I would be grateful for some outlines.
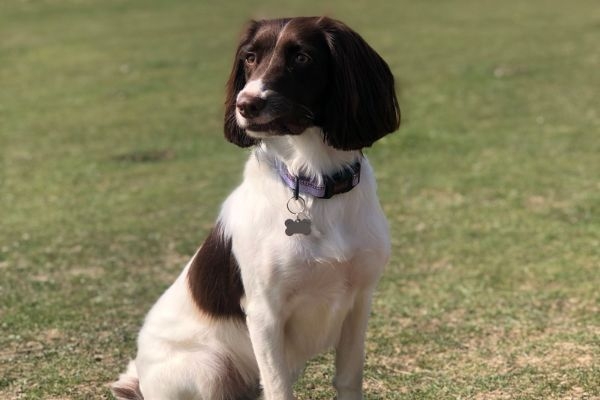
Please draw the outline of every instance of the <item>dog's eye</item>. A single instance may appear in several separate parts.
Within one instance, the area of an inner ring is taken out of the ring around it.
[[[245,57],[245,63],[248,65],[254,65],[256,62],[256,54],[254,53],[247,53]]]
[[[310,57],[307,55],[303,53],[297,53],[294,58],[294,61],[298,64],[305,64],[309,62],[310,61]]]

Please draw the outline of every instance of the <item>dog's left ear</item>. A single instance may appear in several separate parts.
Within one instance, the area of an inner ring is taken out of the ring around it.
[[[232,70],[229,77],[226,87],[225,114],[224,117],[224,134],[227,140],[241,147],[248,147],[257,144],[259,141],[247,135],[244,130],[238,126],[235,115],[236,107],[237,94],[242,90],[246,83],[243,61],[241,55],[242,48],[248,43],[255,34],[258,28],[260,23],[251,20],[241,38],[236,52]]]
[[[376,140],[398,129],[400,122],[400,111],[395,92],[394,78],[386,62],[355,32],[339,21],[327,18],[322,18],[318,21],[325,33],[332,60],[332,86],[322,123],[326,142],[335,148],[343,150],[355,150],[372,145]]]

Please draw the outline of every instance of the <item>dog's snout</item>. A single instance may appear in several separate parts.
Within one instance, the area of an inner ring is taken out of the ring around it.
[[[254,118],[259,116],[260,112],[266,107],[267,100],[260,97],[247,94],[241,94],[237,100],[236,105],[238,109],[240,114],[245,118]]]

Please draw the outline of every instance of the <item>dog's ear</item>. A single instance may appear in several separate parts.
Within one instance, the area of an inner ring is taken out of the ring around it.
[[[335,148],[343,150],[354,150],[369,146],[382,137],[398,129],[400,122],[400,111],[395,92],[394,78],[386,62],[355,32],[339,21],[327,18],[322,18],[318,21],[325,33],[333,64],[331,69],[332,77],[331,87],[322,122],[326,142]]]
[[[254,21],[250,21],[240,40],[235,56],[232,69],[226,87],[225,111],[224,118],[224,134],[227,140],[241,147],[248,147],[257,144],[259,141],[247,135],[244,130],[238,126],[235,115],[237,94],[242,90],[246,83],[243,59],[241,52],[255,34],[259,26],[259,22]]]

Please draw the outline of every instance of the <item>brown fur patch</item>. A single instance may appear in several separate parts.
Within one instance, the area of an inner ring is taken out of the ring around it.
[[[200,310],[215,318],[237,318],[246,319],[240,304],[244,291],[237,261],[232,253],[231,244],[231,238],[226,238],[223,234],[221,226],[217,224],[213,229],[194,258],[188,273],[188,283],[194,300]]]

